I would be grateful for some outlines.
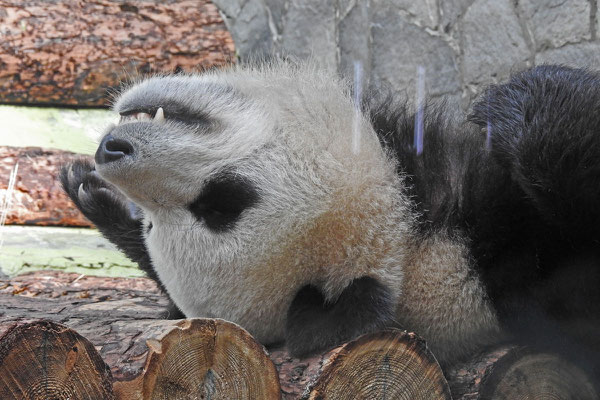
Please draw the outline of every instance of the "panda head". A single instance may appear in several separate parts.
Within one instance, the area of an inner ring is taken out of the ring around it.
[[[241,323],[261,340],[277,339],[281,333],[279,316],[267,323],[257,314],[282,315],[296,291],[305,284],[312,284],[322,288],[327,298],[335,298],[352,279],[367,275],[392,281],[401,279],[399,268],[402,247],[398,243],[411,227],[410,211],[393,159],[381,146],[367,118],[355,107],[346,84],[338,78],[307,65],[277,64],[263,67],[234,67],[198,75],[157,76],[134,85],[119,96],[114,108],[121,116],[121,121],[107,130],[96,154],[96,170],[141,208],[148,227],[146,241],[155,269],[174,301],[187,316],[215,316]]]

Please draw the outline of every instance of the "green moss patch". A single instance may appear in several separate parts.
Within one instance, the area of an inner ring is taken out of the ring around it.
[[[5,274],[11,276],[35,270],[50,269],[93,275],[119,277],[138,277],[146,275],[141,270],[95,230],[91,229],[40,227],[6,226],[0,228],[2,247],[0,247],[0,270]]]

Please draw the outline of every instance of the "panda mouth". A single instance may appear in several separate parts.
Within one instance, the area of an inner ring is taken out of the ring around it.
[[[158,107],[155,111],[147,112],[150,110],[134,110],[122,113],[119,121],[119,125],[130,123],[141,122],[156,122],[161,123],[165,122],[164,111],[162,107]]]
[[[120,112],[120,116],[119,125],[128,123],[143,122],[152,122],[163,123],[167,121],[184,124],[196,129],[201,126],[207,126],[214,122],[205,113],[191,110],[187,107],[177,104],[168,104],[164,106],[155,106],[147,105],[141,106]]]

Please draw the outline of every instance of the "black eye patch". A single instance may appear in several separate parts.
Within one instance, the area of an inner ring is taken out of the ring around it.
[[[188,207],[190,211],[199,221],[203,221],[209,229],[215,232],[223,232],[232,229],[243,211],[257,203],[260,198],[257,191],[250,181],[235,174],[227,173],[214,178],[206,184],[200,194]]]

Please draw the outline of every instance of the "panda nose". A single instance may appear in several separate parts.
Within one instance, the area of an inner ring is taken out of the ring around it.
[[[134,150],[132,144],[123,139],[115,138],[109,134],[103,138],[99,146],[95,155],[95,162],[98,164],[103,164],[118,160],[127,155],[131,155]]]

